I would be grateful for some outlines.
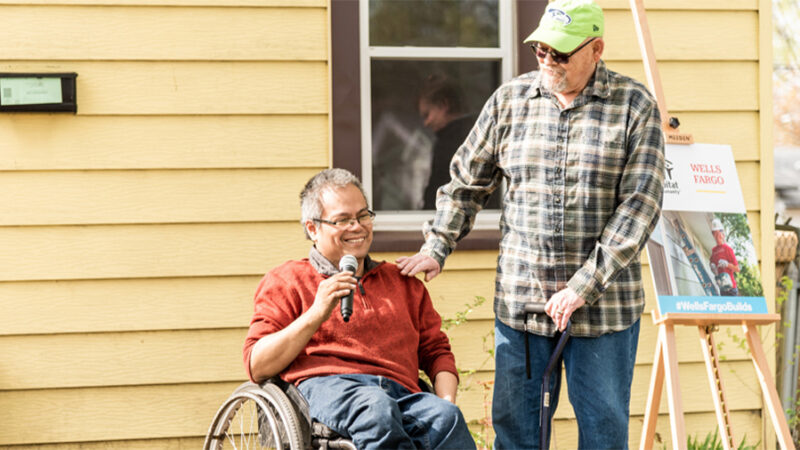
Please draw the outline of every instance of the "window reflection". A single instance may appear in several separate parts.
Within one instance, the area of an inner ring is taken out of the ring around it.
[[[500,82],[500,61],[412,61],[372,60],[372,118],[373,200],[376,210],[408,210],[435,209],[435,193],[439,186],[449,181],[449,164],[452,157],[472,127],[483,104]],[[499,204],[496,192],[487,208],[496,209]]]
[[[498,0],[369,0],[369,45],[374,46],[472,47],[499,47],[498,20]]]

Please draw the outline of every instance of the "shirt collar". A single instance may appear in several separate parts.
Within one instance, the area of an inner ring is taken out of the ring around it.
[[[583,91],[587,95],[591,95],[603,98],[608,98],[610,95],[609,80],[608,71],[604,62],[601,59],[597,64],[593,78],[590,82],[590,85]]]

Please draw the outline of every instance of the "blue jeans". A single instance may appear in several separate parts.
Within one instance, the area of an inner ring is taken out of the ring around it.
[[[354,374],[350,375],[336,375],[311,378],[302,382],[298,387],[308,401],[311,416],[343,436],[351,438],[358,449],[474,449],[475,445],[459,407],[430,393],[412,393],[396,382],[381,376]]]
[[[591,338],[571,337],[564,348],[563,355],[569,398],[577,418],[579,433],[578,447],[584,449],[628,449],[628,435],[630,391],[639,333],[639,320],[626,330]],[[540,391],[543,373],[557,339],[530,334],[531,378],[526,377],[524,341],[525,334],[495,320],[495,355],[496,367],[492,413],[492,421],[496,435],[494,449],[510,449],[539,448],[539,415],[541,399]],[[558,390],[551,399],[551,419],[558,403]],[[551,376],[551,386],[557,387],[560,371]]]

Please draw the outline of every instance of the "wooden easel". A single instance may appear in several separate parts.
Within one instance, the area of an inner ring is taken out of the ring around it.
[[[686,449],[687,445],[678,373],[677,347],[675,339],[675,325],[697,326],[714,403],[721,440],[726,450],[735,449],[731,428],[730,417],[723,384],[720,375],[720,367],[713,335],[719,325],[742,325],[768,411],[782,449],[794,449],[792,438],[784,415],[759,334],[756,327],[780,321],[780,314],[692,314],[670,313],[662,316],[654,309],[653,319],[658,328],[658,337],[640,444],[640,449],[652,449],[661,394],[665,379],[669,410],[672,444],[674,449]],[[679,123],[677,119],[669,116],[658,70],[656,65],[652,43],[642,0],[630,0],[636,30],[643,58],[646,78],[656,98],[661,115],[667,144],[690,144],[694,142],[692,136],[678,132]]]
[[[641,52],[643,57],[645,73],[649,86],[656,98],[659,110],[661,115],[666,141],[669,144],[682,144],[686,145],[694,143],[692,135],[678,132],[679,122],[676,117],[670,117],[668,111],[658,69],[656,65],[653,47],[645,11],[643,4],[643,0],[630,0],[633,17]]]
[[[661,316],[653,310],[653,318],[658,327],[658,337],[640,444],[640,449],[652,449],[662,389],[666,378],[666,383],[671,429],[671,440],[674,449],[685,449],[687,445],[678,373],[678,365],[674,330],[676,325],[697,326],[715,407],[719,433],[723,446],[726,450],[735,449],[725,392],[720,373],[720,367],[713,335],[718,325],[741,325],[744,331],[752,359],[766,403],[768,411],[782,449],[794,449],[793,441],[784,414],[756,326],[770,324],[780,320],[779,314],[679,314],[672,313]]]

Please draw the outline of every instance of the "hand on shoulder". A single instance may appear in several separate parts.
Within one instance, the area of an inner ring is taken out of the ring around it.
[[[399,257],[396,262],[400,270],[402,275],[412,277],[421,272],[425,272],[425,280],[426,282],[431,280],[441,272],[441,268],[438,262],[430,256],[420,253],[418,253],[410,257]]]

